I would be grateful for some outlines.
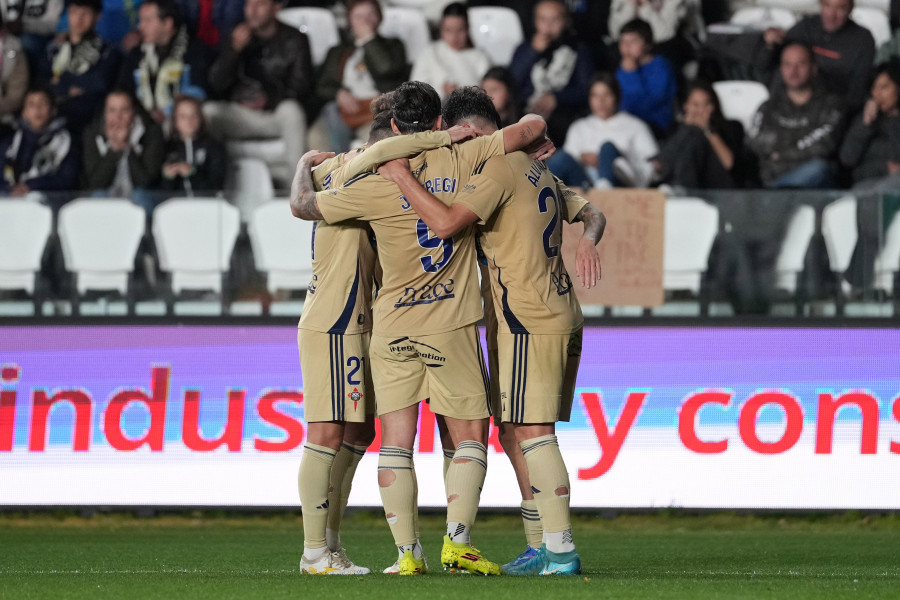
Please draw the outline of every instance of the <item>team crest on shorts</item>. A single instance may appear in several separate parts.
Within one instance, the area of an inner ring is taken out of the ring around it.
[[[354,412],[356,412],[359,401],[363,398],[363,394],[357,389],[359,388],[355,388],[347,394],[348,398],[352,400],[354,404]]]

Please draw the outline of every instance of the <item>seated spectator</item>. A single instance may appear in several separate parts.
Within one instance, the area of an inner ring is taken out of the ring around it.
[[[306,123],[305,107],[313,87],[313,71],[308,37],[296,29],[282,23],[275,18],[282,5],[276,0],[246,0],[244,6],[245,21],[235,27],[227,44],[223,44],[220,55],[209,71],[209,88],[212,94],[223,101],[205,103],[204,110],[210,131],[222,141],[229,139],[281,138],[286,146],[282,165],[291,174],[305,149]]]
[[[119,78],[119,87],[133,94],[157,124],[165,123],[175,97],[181,94],[205,95],[206,51],[189,38],[186,27],[180,23],[180,18],[173,0],[144,0],[139,10],[139,29],[143,44],[133,49],[125,56]]]
[[[24,98],[29,85],[29,67],[19,39],[5,29],[0,16],[0,55],[2,59],[0,66],[0,127],[9,128],[14,123],[23,103]]]
[[[522,106],[516,92],[516,87],[509,70],[504,67],[492,67],[485,74],[481,82],[481,86],[491,99],[500,116],[502,127],[518,122],[522,115]]]
[[[216,192],[224,187],[227,164],[227,158],[224,148],[207,134],[200,101],[195,98],[187,96],[182,96],[175,100],[172,118],[171,136],[165,147],[165,161],[162,167],[162,176],[161,188],[190,196],[197,192]]]
[[[525,41],[516,49],[509,67],[518,88],[519,97],[525,100],[526,111],[541,115],[548,123],[548,135],[558,146],[562,145],[569,125],[587,109],[587,99],[593,67],[591,52],[577,40],[571,30],[570,17],[565,3],[561,0],[544,0],[535,5],[534,16],[535,32],[530,41]]]
[[[584,187],[647,187],[653,171],[649,161],[658,151],[657,143],[648,126],[638,118],[618,109],[621,91],[615,77],[606,73],[596,75],[590,88],[589,100],[591,115],[575,121],[570,128],[563,149],[555,154],[548,162],[550,169],[568,185]]]
[[[882,219],[882,209],[880,193],[900,190],[900,59],[890,63],[881,64],[876,70],[876,77],[871,90],[871,97],[866,103],[862,111],[854,120],[846,134],[840,150],[841,163],[852,170],[854,190],[874,192],[870,195],[860,194],[857,198],[857,243],[846,277],[849,282],[860,287],[871,285],[874,279],[874,259],[878,251],[880,238],[889,219]]]
[[[783,49],[780,67],[780,82],[774,86],[771,97],[759,108],[748,143],[759,159],[761,180],[765,186],[771,188],[827,188],[833,184],[833,173],[830,160],[839,143],[843,118],[843,109],[840,99],[827,91],[819,84],[812,50],[800,43],[790,43]]]
[[[372,116],[369,106],[372,99],[381,94],[392,90],[407,79],[407,61],[403,44],[400,40],[382,37],[377,31],[383,17],[380,5],[376,0],[349,0],[348,8],[349,37],[329,50],[321,69],[316,89],[316,99],[323,107],[311,137],[311,145],[333,151],[346,151],[354,139],[367,139]]]
[[[465,4],[454,2],[445,7],[439,29],[441,38],[432,44],[416,59],[410,76],[410,80],[427,82],[437,91],[443,102],[457,86],[469,86],[478,84],[480,76],[486,72],[490,66],[490,60],[482,51],[474,47],[469,35],[469,22]]]
[[[807,16],[788,31],[773,28],[766,31],[765,36],[766,46],[773,52],[779,44],[800,43],[812,48],[816,64],[826,90],[841,97],[850,112],[858,111],[865,102],[875,55],[874,39],[869,31],[851,20],[850,15],[854,7],[854,0],[820,0],[820,14]]]
[[[659,138],[664,137],[669,131],[673,123],[674,115],[673,104],[677,92],[676,79],[671,66],[665,58],[654,54],[652,29],[647,22],[636,19],[627,23],[622,27],[619,38],[619,48],[621,56],[621,63],[616,73],[622,92],[620,108],[648,123]]]
[[[727,189],[735,187],[739,178],[735,177],[742,154],[744,133],[740,122],[724,119],[718,97],[710,84],[698,80],[689,86],[684,104],[682,121],[675,133],[664,143],[660,153],[654,159],[656,178],[662,182],[687,188],[702,189]]]
[[[134,98],[125,91],[116,90],[107,95],[103,114],[86,127],[82,138],[84,186],[96,196],[109,196],[130,198],[145,209],[149,214],[158,203],[158,197],[150,191],[159,183],[164,154],[164,138],[161,128],[151,119],[142,117]]]
[[[2,4],[5,11],[4,18],[7,28],[13,33],[19,37],[23,48],[28,58],[29,70],[34,80],[44,80],[48,79],[49,67],[47,61],[46,48],[57,31],[58,24],[65,7],[65,0],[8,0]]]
[[[787,45],[781,53],[780,84],[774,86],[771,97],[763,103],[756,115],[748,144],[759,158],[760,176],[764,185],[770,188],[827,188],[833,184],[834,177],[830,160],[839,143],[843,118],[843,108],[839,97],[827,92],[818,82],[812,50],[801,44],[793,43]]]
[[[608,25],[610,37],[618,41],[622,27],[631,20],[640,19],[648,23],[651,28],[656,53],[666,58],[678,72],[694,58],[694,50],[690,41],[681,33],[685,29],[689,8],[687,0],[612,0]]]
[[[0,182],[0,193],[15,196],[22,196],[31,192],[47,192],[75,190],[78,182],[78,153],[63,117],[58,118],[52,92],[45,89],[33,89],[26,94],[19,124],[14,133],[0,143],[0,155],[4,160],[3,178]]]
[[[222,40],[228,40],[233,28],[244,20],[244,0],[177,0],[180,13],[184,20],[192,39],[196,39],[210,49],[217,49]]]
[[[71,0],[67,9],[68,23],[68,32],[60,35],[47,47],[52,74],[51,85],[61,114],[65,115],[69,127],[78,134],[93,117],[95,111],[115,83],[120,59],[118,49],[101,39],[95,28],[102,9],[101,0]]]

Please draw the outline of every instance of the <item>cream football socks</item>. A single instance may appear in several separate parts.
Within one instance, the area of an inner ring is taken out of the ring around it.
[[[329,549],[336,552],[341,549],[340,530],[342,520],[348,501],[354,476],[360,461],[365,455],[367,447],[352,445],[344,442],[337,454],[332,465],[328,495],[329,507],[326,530],[326,538]]]
[[[542,524],[544,542],[550,551],[556,553],[568,552],[575,549],[572,534],[569,507],[570,494],[568,473],[560,452],[556,436],[552,434],[526,440],[520,443],[528,468],[533,493]]]
[[[312,559],[322,554],[326,549],[326,526],[329,510],[328,489],[332,468],[337,452],[330,448],[306,442],[298,476],[298,483],[303,519],[305,557]]]
[[[447,472],[446,481],[447,503],[447,534],[453,542],[470,544],[470,529],[475,520],[486,473],[487,450],[485,445],[473,440],[468,440],[459,443]]]

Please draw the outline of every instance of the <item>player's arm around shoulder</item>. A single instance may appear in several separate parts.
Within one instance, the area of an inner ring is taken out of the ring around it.
[[[445,239],[450,238],[464,227],[478,220],[478,216],[466,207],[454,204],[449,206],[445,205],[421,185],[419,181],[411,173],[408,160],[404,158],[391,161],[379,167],[379,174],[396,184],[413,209],[438,238]]]
[[[296,217],[305,220],[319,220],[323,219],[316,200],[316,192],[311,169],[325,160],[334,156],[331,152],[324,153],[316,150],[312,150],[303,155],[297,165],[291,187],[290,204],[292,214]]]
[[[534,114],[526,114],[516,123],[502,129],[504,149],[506,154],[520,150],[527,152],[539,160],[547,160],[555,151],[555,147],[547,137],[547,123],[541,116]]]
[[[557,184],[561,197],[570,211],[575,213],[569,222],[584,222],[584,231],[576,249],[576,275],[584,288],[593,288],[602,277],[600,259],[596,247],[603,235],[606,227],[606,217],[601,211],[557,179]],[[577,208],[581,206],[576,212],[571,208]]]
[[[379,141],[352,159],[345,167],[345,174],[349,179],[365,172],[370,172],[374,170],[380,165],[388,161],[400,158],[415,156],[423,152],[467,140],[473,137],[474,133],[470,127],[458,126],[445,130],[429,131],[391,137]]]

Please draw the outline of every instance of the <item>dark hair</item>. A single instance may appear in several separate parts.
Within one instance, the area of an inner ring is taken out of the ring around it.
[[[721,132],[725,122],[725,118],[722,112],[720,100],[712,84],[705,80],[697,79],[687,84],[684,91],[682,104],[686,103],[691,94],[696,91],[703,91],[708,97],[713,106],[713,111],[710,117],[710,128],[716,132]]]
[[[540,0],[535,3],[533,11],[533,18],[536,17],[538,5],[539,6],[542,4],[555,4],[561,9],[565,16],[567,20],[567,22],[570,17],[570,12],[568,6],[564,0]]]
[[[466,47],[470,49],[473,45],[469,31],[469,19],[466,5],[460,2],[452,2],[445,7],[442,14],[441,22],[448,17],[455,17],[462,18],[466,27]]]
[[[57,102],[56,97],[51,88],[46,85],[37,84],[28,89],[24,97],[35,94],[41,94],[45,96],[53,110],[57,110]]]
[[[144,0],[141,6],[153,4],[157,7],[158,17],[161,21],[168,19],[172,19],[175,27],[179,27],[181,23],[181,16],[178,7],[173,0]]]
[[[596,84],[603,84],[611,91],[615,98],[616,102],[616,109],[618,110],[622,94],[620,85],[616,77],[611,73],[603,71],[594,73],[590,83],[589,90]]]
[[[402,84],[394,91],[393,100],[393,119],[398,129],[402,134],[406,134],[431,130],[435,121],[441,114],[441,104],[439,96],[432,86],[426,83],[418,81],[409,81]]]
[[[370,110],[375,117],[380,113],[386,112],[391,113],[393,109],[393,92],[386,92],[374,98],[370,104]]]
[[[394,135],[391,126],[391,121],[393,113],[393,92],[387,92],[373,99],[370,105],[370,109],[373,115],[373,121],[371,125],[367,144],[371,145],[380,140]]]
[[[506,67],[496,66],[489,69],[482,78],[482,85],[485,80],[494,80],[503,84],[507,90],[508,99],[507,106],[503,107],[507,115],[509,122],[514,122],[518,120],[522,111],[522,104],[519,98],[517,85],[510,71]]]
[[[798,41],[788,41],[782,48],[779,57],[779,61],[787,49],[791,47],[797,46],[803,49],[806,53],[808,58],[811,63],[815,64],[815,55],[813,50],[811,46],[802,42]]]
[[[653,32],[649,23],[639,18],[636,18],[629,21],[623,25],[620,31],[620,39],[623,34],[629,33],[638,35],[643,39],[644,43],[651,47],[654,43]]]
[[[482,88],[474,86],[468,86],[455,89],[446,100],[443,111],[444,122],[448,127],[456,125],[466,118],[480,118],[494,125],[499,129],[501,125],[501,119],[491,99]]]
[[[98,14],[102,12],[102,0],[69,0],[68,6],[79,6],[86,7],[91,9]]]
[[[200,117],[200,121],[197,134],[202,134],[206,132],[206,123],[202,108],[202,101],[195,96],[180,94],[173,101],[171,113],[171,135],[172,139],[178,139],[180,134],[176,131],[175,122],[175,114],[179,106],[184,103],[188,103],[193,104]]]
[[[138,102],[134,94],[128,90],[120,87],[116,87],[105,96],[103,105],[104,109],[109,98],[113,95],[117,95],[125,97],[129,102],[132,108],[136,113],[139,112],[139,107],[143,108]]]
[[[364,4],[369,4],[374,7],[380,21],[384,20],[383,19],[383,14],[382,9],[378,0],[347,0],[347,16],[351,12],[358,6]]]
[[[893,57],[886,62],[881,63],[875,68],[872,80],[883,74],[887,75],[896,86],[900,89],[900,59]]]

